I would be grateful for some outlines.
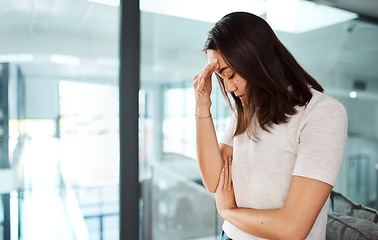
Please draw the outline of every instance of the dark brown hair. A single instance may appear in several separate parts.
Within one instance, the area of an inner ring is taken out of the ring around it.
[[[246,92],[247,102],[243,104],[239,98],[233,93],[230,93],[235,102],[235,107],[237,111],[237,126],[235,132],[235,136],[243,133],[250,129],[253,136],[258,139],[256,132],[257,124],[264,130],[269,132],[269,128],[274,124],[286,123],[289,117],[297,112],[294,106],[305,106],[312,99],[311,87],[323,93],[323,89],[316,80],[307,73],[298,63],[293,56],[280,41],[266,21],[258,16],[244,12],[234,12],[225,16],[219,21],[215,25],[210,31],[205,45],[204,50],[217,50],[230,68],[247,81]],[[232,108],[223,82],[218,76],[218,81],[224,96]]]

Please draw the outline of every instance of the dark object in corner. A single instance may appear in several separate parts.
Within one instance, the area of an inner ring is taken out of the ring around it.
[[[378,223],[378,212],[374,209],[361,205],[356,204],[346,197],[339,193],[332,191],[330,197],[331,203],[331,207],[333,212],[343,214],[349,216],[355,217],[368,220],[374,222],[374,223]]]
[[[350,200],[341,194],[336,192],[332,191],[330,198],[331,202],[331,207],[332,211],[328,215],[326,234],[326,240],[378,240],[378,213],[376,210],[366,207],[362,205],[358,205],[354,203]]]
[[[326,239],[329,240],[378,240],[378,224],[372,222],[367,220],[349,216],[337,213],[329,213],[328,216],[326,234]]]

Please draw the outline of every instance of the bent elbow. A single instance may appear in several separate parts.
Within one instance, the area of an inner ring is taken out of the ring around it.
[[[295,226],[290,227],[286,228],[286,231],[284,231],[283,236],[280,237],[280,239],[287,240],[302,240],[306,238],[310,231],[307,230],[302,226],[295,224]]]
[[[293,235],[289,235],[284,238],[281,239],[290,240],[302,240],[306,239],[306,237],[307,235],[303,237],[303,235],[299,235],[295,234]]]
[[[208,191],[212,193],[215,193],[216,192],[216,188],[207,188]]]
[[[217,185],[213,184],[205,183],[207,182],[203,181],[203,184],[208,191],[212,193],[215,193],[217,189]]]

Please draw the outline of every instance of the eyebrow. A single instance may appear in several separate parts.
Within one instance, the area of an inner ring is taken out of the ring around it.
[[[223,74],[221,73],[228,68],[230,67],[227,66],[225,67],[224,67],[219,70],[219,74]]]

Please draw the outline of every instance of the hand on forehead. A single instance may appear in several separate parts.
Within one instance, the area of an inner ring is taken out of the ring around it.
[[[216,69],[219,74],[222,74],[223,71],[229,68],[227,64],[223,58],[219,53],[218,51],[214,50],[207,50],[207,59],[209,64],[215,59],[217,59],[218,67]]]

